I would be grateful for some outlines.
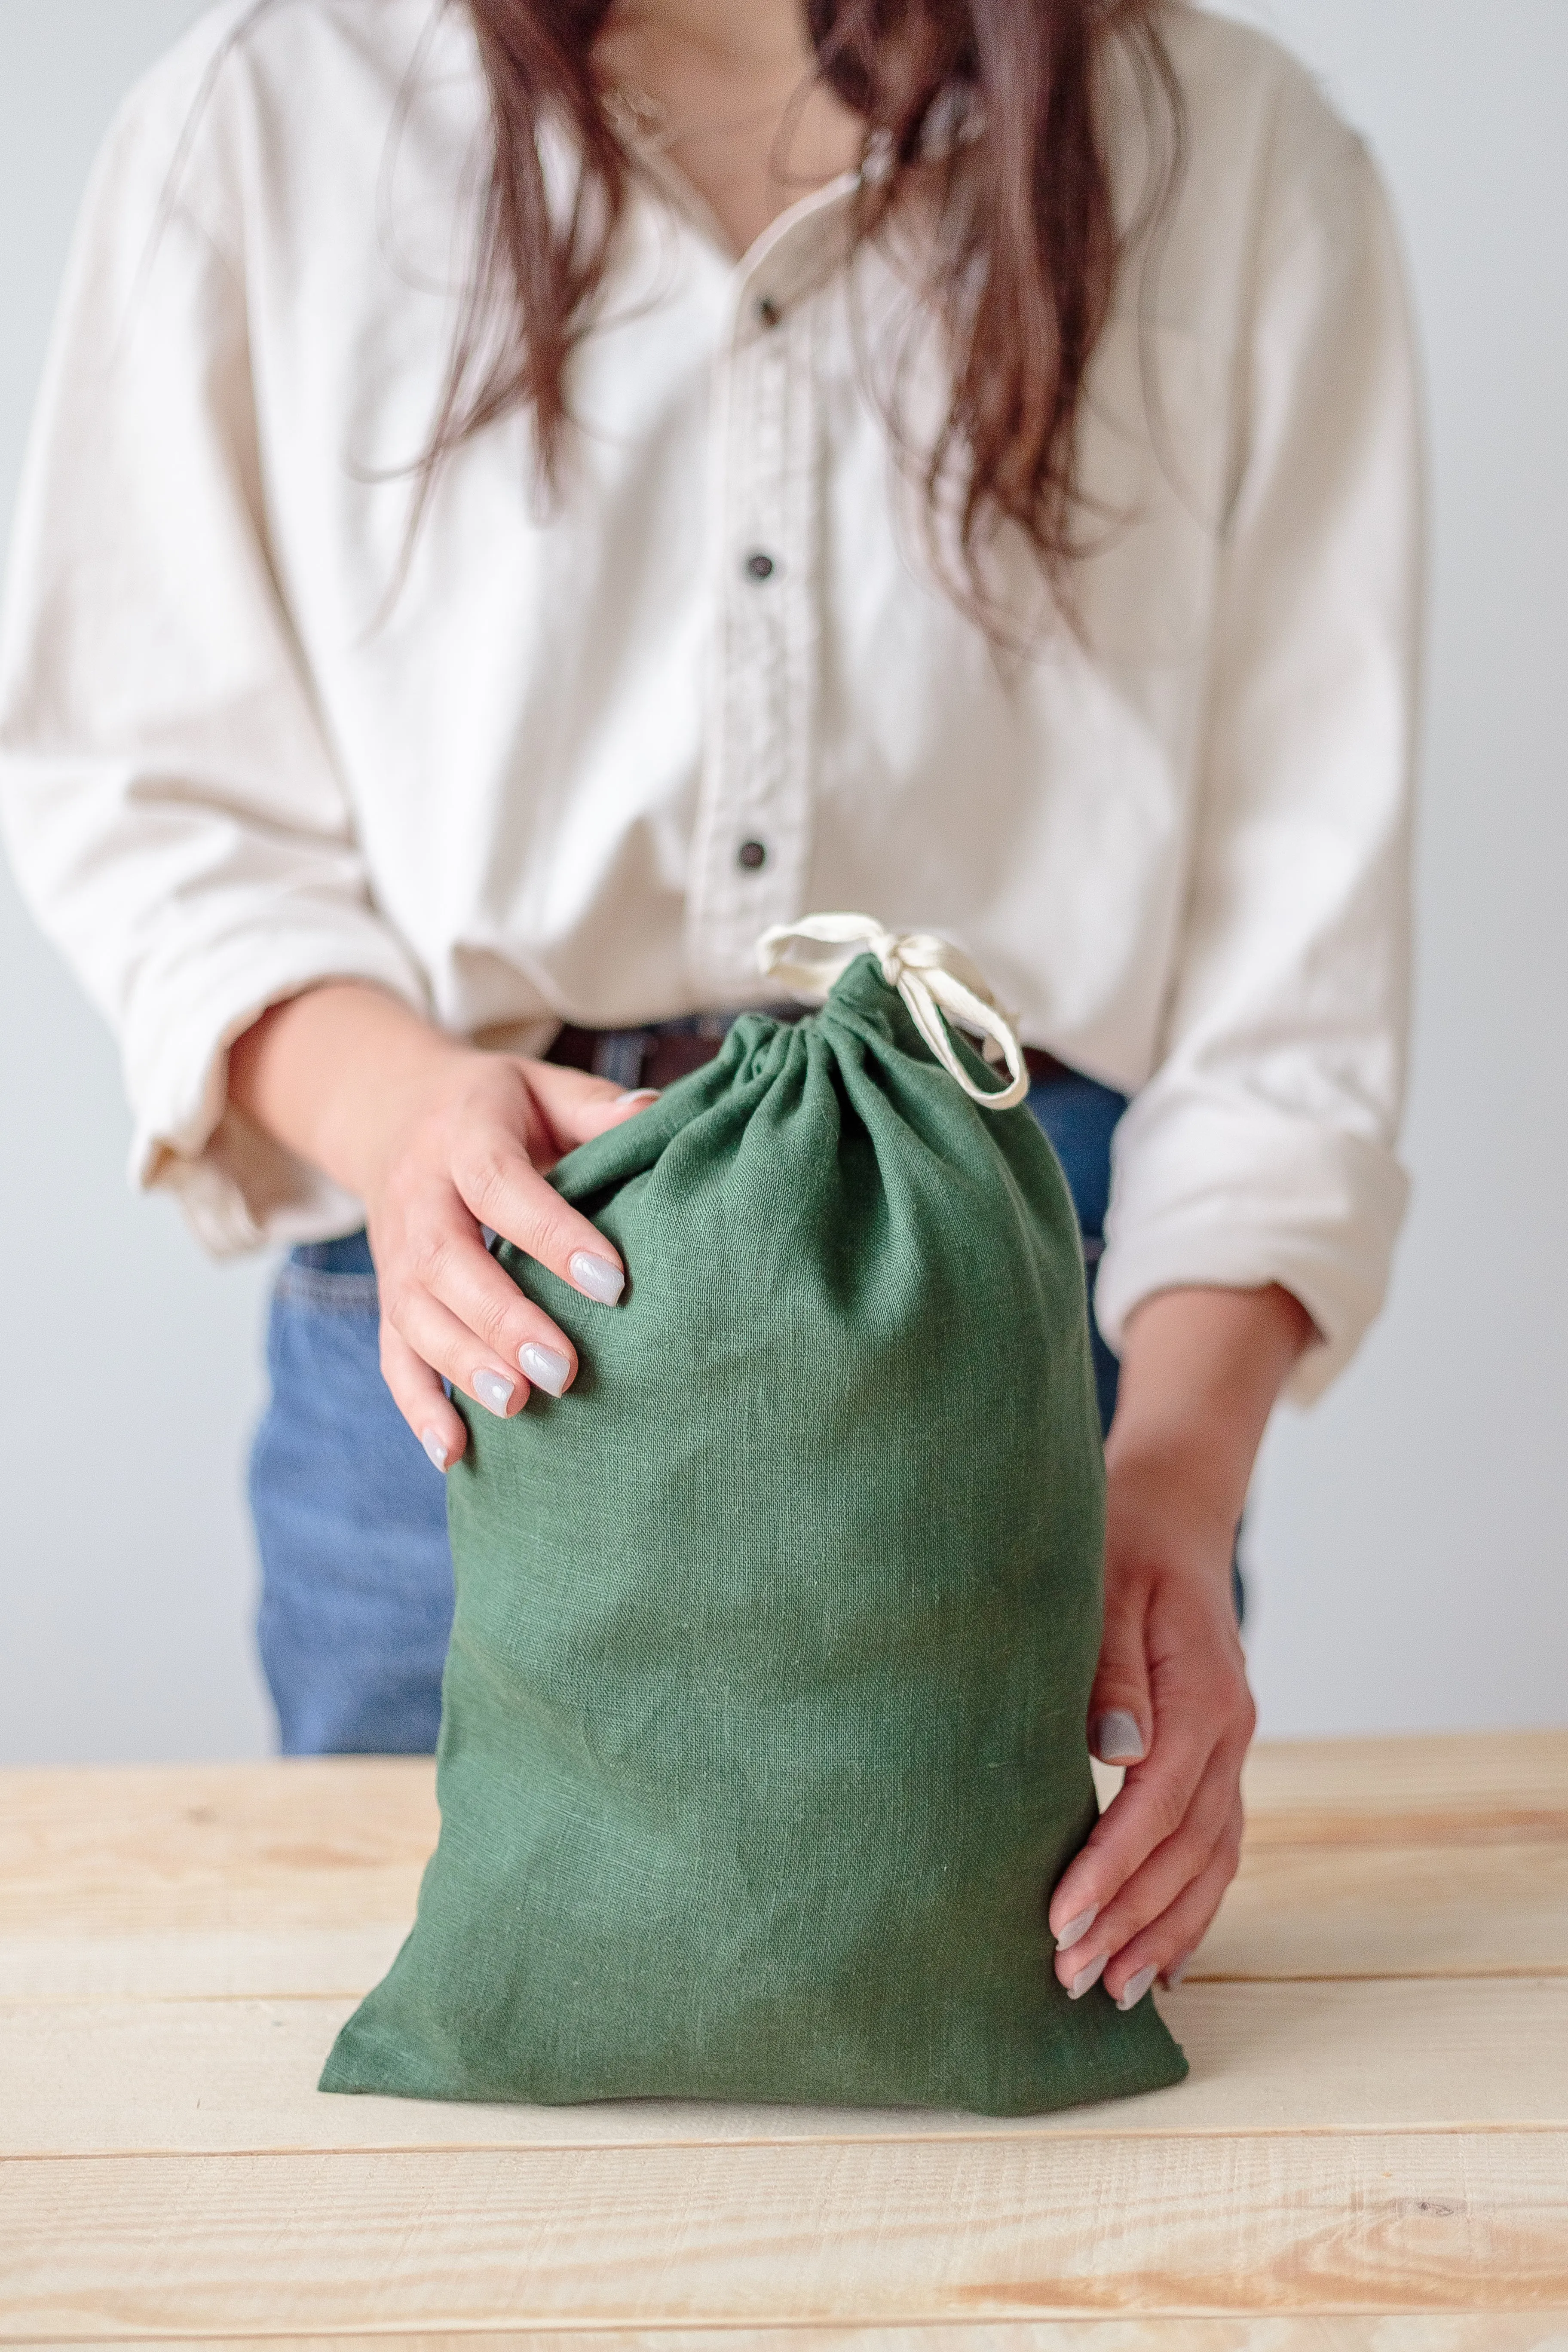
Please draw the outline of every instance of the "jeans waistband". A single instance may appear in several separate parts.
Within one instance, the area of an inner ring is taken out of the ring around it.
[[[289,1254],[289,1265],[304,1272],[337,1276],[374,1276],[375,1270],[366,1233],[363,1230],[334,1240],[297,1245]]]

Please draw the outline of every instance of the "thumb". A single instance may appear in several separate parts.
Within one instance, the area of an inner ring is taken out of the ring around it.
[[[1142,1589],[1136,1588],[1119,1602],[1109,1594],[1100,1654],[1089,1701],[1087,1729],[1090,1752],[1107,1765],[1130,1765],[1144,1759],[1152,1745],[1152,1711],[1149,1685]]]
[[[657,1089],[624,1090],[612,1081],[562,1066],[541,1062],[531,1065],[529,1072],[530,1089],[561,1154],[623,1123],[658,1099]]]

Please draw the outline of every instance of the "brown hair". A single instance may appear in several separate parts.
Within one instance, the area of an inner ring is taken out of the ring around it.
[[[1168,0],[805,0],[818,74],[865,121],[865,152],[887,162],[862,180],[854,234],[859,242],[887,230],[914,185],[933,191],[934,226],[922,293],[943,328],[953,380],[951,412],[921,461],[930,512],[950,495],[958,520],[959,596],[986,618],[983,556],[1003,523],[1017,525],[1054,579],[1080,550],[1076,427],[1086,378],[1127,249],[1162,209],[1181,164],[1183,110],[1161,28]],[[587,330],[626,202],[629,162],[605,112],[593,51],[611,0],[461,0],[471,18],[489,89],[494,150],[474,284],[423,472],[426,489],[447,452],[516,407],[531,409],[544,484],[560,485],[572,352]],[[1137,219],[1119,229],[1099,116],[1102,64],[1110,43],[1122,45],[1151,119],[1163,118],[1150,188]],[[564,213],[547,194],[537,134],[547,114],[569,125],[582,157],[573,200]],[[982,135],[941,137],[966,114]]]

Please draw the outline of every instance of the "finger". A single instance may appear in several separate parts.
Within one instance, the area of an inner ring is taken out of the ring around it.
[[[1100,1656],[1088,1712],[1089,1749],[1105,1764],[1132,1765],[1147,1758],[1153,1741],[1153,1712],[1148,1678],[1146,1625],[1148,1586],[1142,1581],[1128,1580],[1109,1593]]]
[[[1152,1853],[1179,1830],[1218,1742],[1202,1727],[1202,1714],[1196,1708],[1169,1717],[1168,1724],[1183,1723],[1182,1731],[1168,1727],[1149,1762],[1131,1768],[1120,1792],[1100,1817],[1089,1839],[1054,1889],[1047,1916],[1059,1950],[1070,1949],[1079,1942]]]
[[[1173,1903],[1117,1953],[1103,1974],[1106,1990],[1120,2005],[1133,2007],[1156,1977],[1178,1974],[1207,1933],[1237,1871],[1241,1851],[1243,1819],[1239,1796],[1207,1864]]]
[[[1071,1983],[1092,1960],[1103,1956],[1108,1964],[1116,1961],[1125,1948],[1152,1921],[1158,1918],[1205,1870],[1224,1835],[1237,1803],[1238,1759],[1216,1749],[1177,1832],[1165,1840],[1100,1909],[1089,1934],[1056,1954],[1057,1973],[1064,1982]]]
[[[464,1202],[478,1221],[542,1264],[585,1297],[606,1305],[617,1305],[625,1289],[626,1271],[618,1252],[589,1221],[565,1202],[503,1129],[492,1128],[483,1134],[465,1138],[454,1158],[451,1174]]]
[[[518,1367],[501,1363],[457,1317],[420,1286],[413,1284],[398,1289],[383,1307],[401,1339],[425,1365],[498,1418],[512,1418],[526,1405],[531,1388]]]
[[[452,1406],[437,1374],[416,1354],[388,1319],[384,1318],[381,1328],[381,1362],[384,1378],[401,1413],[434,1465],[444,1474],[461,1457],[467,1446],[467,1432],[460,1416]]]
[[[559,1153],[563,1153],[633,1117],[658,1099],[658,1090],[649,1088],[627,1091],[608,1081],[566,1066],[542,1062],[531,1065],[528,1075],[531,1091]]]
[[[531,1383],[559,1398],[578,1376],[578,1355],[571,1340],[493,1259],[470,1220],[452,1198],[451,1214],[432,1224],[412,1245],[408,1255],[412,1279],[448,1309],[501,1363],[521,1369]]]

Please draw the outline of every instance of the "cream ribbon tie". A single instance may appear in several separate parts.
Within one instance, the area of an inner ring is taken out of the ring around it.
[[[994,1113],[1018,1106],[1029,1092],[1030,1077],[1013,1020],[998,1004],[986,981],[966,954],[948,941],[933,934],[895,935],[868,915],[829,912],[772,927],[758,941],[757,957],[762,972],[781,982],[792,995],[806,1003],[822,1003],[846,970],[864,952],[876,954],[885,981],[899,991],[922,1038],[942,1066],[974,1102]],[[946,1021],[982,1035],[987,1062],[1005,1061],[1011,1083],[994,1092],[976,1085],[957,1059]]]

